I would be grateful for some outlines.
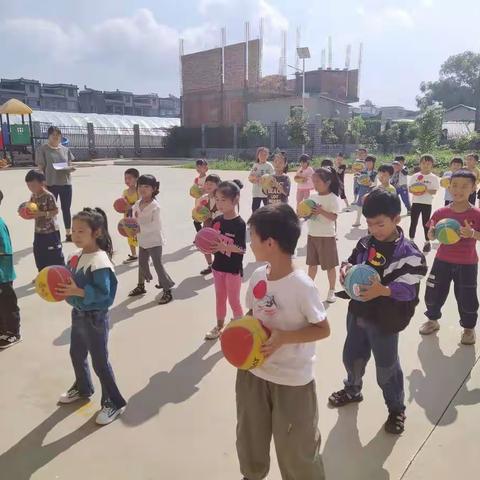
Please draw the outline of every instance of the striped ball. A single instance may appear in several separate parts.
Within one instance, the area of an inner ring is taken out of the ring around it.
[[[441,187],[445,188],[449,188],[451,179],[449,175],[442,177],[442,180],[441,178],[440,183]]]
[[[136,219],[131,217],[127,217],[121,219],[118,224],[117,228],[119,233],[124,237],[133,238],[140,232],[140,228]]]
[[[451,245],[456,243],[460,241],[460,230],[461,226],[459,222],[454,219],[446,218],[439,221],[435,226],[435,236],[437,240],[441,243],[445,245]]]
[[[65,295],[58,294],[56,290],[60,284],[68,284],[72,277],[70,272],[65,266],[47,266],[39,272],[35,281],[35,288],[36,292],[40,297],[49,302],[58,302],[65,299]]]
[[[353,172],[358,173],[362,171],[365,167],[365,165],[363,162],[359,161],[355,161],[352,165],[352,167],[351,167]]]
[[[267,174],[260,176],[259,182],[262,189],[262,190],[266,191],[272,188],[274,180],[274,176]]]
[[[365,186],[369,186],[371,182],[371,179],[369,175],[367,174],[361,174],[357,176],[357,183],[360,185]]]
[[[299,203],[297,207],[297,215],[301,218],[308,218],[312,216],[312,212],[313,208],[315,208],[316,204],[313,200],[309,199],[306,199]]]
[[[209,227],[205,227],[200,230],[196,235],[195,240],[195,245],[202,253],[206,254],[210,254],[214,253],[213,250],[213,245],[218,241],[220,237],[220,233],[219,231]]]
[[[202,223],[209,219],[211,217],[211,213],[208,207],[204,205],[199,205],[192,210],[192,217],[194,221]]]
[[[353,266],[349,269],[345,277],[344,284],[344,289],[351,299],[358,301],[365,301],[359,296],[361,287],[373,285],[372,284],[374,280],[380,281],[380,277],[377,271],[369,265],[363,264]]]
[[[300,175],[295,175],[294,177],[294,181],[299,184],[301,184],[305,183],[307,179],[304,176]]]
[[[202,196],[203,192],[202,188],[199,185],[195,184],[190,188],[189,194],[190,192],[190,196],[196,199],[200,198]]]
[[[427,191],[427,187],[425,183],[419,182],[417,182],[412,184],[409,188],[409,192],[413,195],[415,196],[419,196],[424,195]]]

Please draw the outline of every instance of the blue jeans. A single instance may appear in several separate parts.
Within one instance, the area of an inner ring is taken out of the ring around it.
[[[108,337],[108,311],[80,311],[74,308],[72,312],[72,321],[70,354],[75,374],[75,386],[82,396],[90,396],[95,392],[91,379],[87,358],[89,352],[94,370],[100,381],[102,389],[101,406],[111,402],[116,408],[121,408],[126,405],[126,401],[119,392],[111,366],[108,360],[108,351],[107,347]]]
[[[344,382],[346,391],[352,395],[360,394],[362,387],[362,379],[372,351],[375,359],[377,382],[381,389],[389,412],[400,412],[405,410],[404,399],[404,380],[398,356],[398,333],[388,334],[381,333],[376,326],[349,312],[347,316],[347,335],[343,352],[343,360],[348,376]]]
[[[408,188],[406,185],[401,185],[403,186],[396,187],[397,194],[399,195],[405,206],[408,212],[409,210],[410,212],[411,206],[409,195]]]

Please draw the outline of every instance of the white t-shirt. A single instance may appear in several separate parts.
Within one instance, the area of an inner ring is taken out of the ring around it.
[[[411,176],[409,184],[409,188],[413,183],[424,183],[427,187],[428,190],[438,190],[440,186],[439,179],[435,174],[431,173],[425,175],[419,172]],[[418,196],[412,195],[412,203],[431,205],[433,201],[433,197],[434,196],[427,192],[425,194]]]
[[[141,199],[134,204],[132,211],[133,216],[137,221],[140,227],[140,231],[137,236],[139,246],[146,249],[165,245],[160,215],[160,207],[157,201],[155,199],[142,210],[140,208]]]
[[[274,171],[273,165],[269,162],[261,163],[257,162],[259,163],[255,163],[249,175],[254,175],[258,178],[266,174],[273,175]],[[266,195],[259,184],[252,184],[252,194],[253,198],[266,198]]]
[[[316,216],[312,216],[308,221],[309,236],[320,237],[335,237],[335,221],[330,220],[321,214]],[[313,194],[309,198],[311,199],[317,204],[327,211],[333,213],[338,214],[340,210],[339,205],[338,198],[334,193],[330,193],[326,195]]]
[[[297,330],[312,324],[318,324],[326,319],[326,313],[316,286],[303,270],[296,270],[280,280],[272,281],[267,280],[267,266],[263,266],[254,272],[251,278],[246,297],[247,308],[253,310],[253,316],[261,321],[268,329]],[[313,365],[316,358],[315,354],[316,346],[315,342],[283,345],[268,358],[263,365],[252,370],[251,373],[262,379],[281,385],[296,386],[306,385],[314,379]]]

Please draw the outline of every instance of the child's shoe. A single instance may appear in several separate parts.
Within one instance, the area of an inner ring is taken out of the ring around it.
[[[115,407],[112,403],[106,403],[102,408],[102,409],[99,413],[96,418],[96,423],[99,425],[107,425],[111,423],[123,413],[126,407],[119,408]]]
[[[9,334],[7,333],[0,336],[0,349],[6,349],[22,341],[20,335],[15,335]]]
[[[220,335],[223,327],[220,327],[217,325],[205,335],[205,340],[214,340],[218,338],[219,338]]]
[[[81,395],[76,386],[72,386],[68,391],[62,394],[58,400],[58,403],[63,404],[68,404],[73,403],[79,400],[83,399],[85,400],[89,398],[88,396],[82,395]]]
[[[404,432],[406,416],[404,412],[390,412],[387,420],[384,425],[385,431],[392,434],[400,434]]]
[[[429,253],[431,250],[431,244],[430,242],[426,242],[423,248],[423,253]]]
[[[434,320],[429,320],[426,322],[420,327],[419,332],[422,335],[429,335],[440,329],[440,325],[438,321]]]
[[[160,298],[158,302],[160,305],[164,305],[170,303],[173,299],[172,293],[171,290],[164,290],[163,293],[162,297]]]
[[[139,257],[129,254],[126,260],[124,260],[123,264],[128,264],[133,262],[139,259],[137,258]]]
[[[329,290],[328,293],[326,301],[328,303],[335,303],[336,301],[335,291],[333,290]]]
[[[363,397],[361,393],[356,394],[358,395],[353,395],[348,392],[344,389],[333,393],[332,393],[328,399],[329,404],[334,407],[341,407],[346,405],[350,403],[358,403],[363,401]]]
[[[207,275],[211,273],[212,273],[212,265],[208,265],[208,267],[200,272],[201,275]]]
[[[129,297],[133,297],[142,295],[146,294],[146,290],[144,285],[139,284],[131,291],[130,291],[128,295]]]
[[[466,345],[474,345],[476,342],[476,336],[475,329],[465,328],[464,329],[461,338],[461,344]]]

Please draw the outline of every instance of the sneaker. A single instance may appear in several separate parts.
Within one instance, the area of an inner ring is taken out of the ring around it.
[[[69,404],[77,401],[81,399],[86,399],[90,397],[83,395],[81,395],[77,388],[73,386],[66,392],[61,395],[58,401],[58,403],[63,404]]]
[[[128,296],[131,297],[139,296],[142,295],[146,294],[146,290],[144,285],[137,285],[133,290],[129,292]]]
[[[392,434],[400,434],[404,432],[406,416],[404,412],[390,412],[387,420],[384,425],[385,431]]]
[[[162,297],[160,298],[158,302],[160,305],[164,305],[169,303],[173,300],[173,296],[172,295],[171,290],[164,290],[163,293]]]
[[[2,335],[0,338],[0,349],[6,349],[22,341],[20,335],[13,335],[5,334],[7,335]]]
[[[137,260],[138,260],[138,256],[128,255],[127,259],[123,261],[123,264],[128,264],[133,262]]]
[[[66,234],[65,242],[70,243],[72,242],[72,235],[70,234]]]
[[[464,328],[461,338],[461,344],[466,345],[474,345],[476,342],[476,336],[475,329]]]
[[[328,303],[335,303],[336,301],[335,291],[333,290],[329,290],[328,293],[326,301]]]
[[[429,253],[431,250],[431,244],[430,242],[426,242],[423,248],[423,252],[425,253]]]
[[[440,329],[440,326],[438,321],[434,320],[429,320],[426,322],[420,327],[419,332],[422,335],[429,335]]]
[[[99,425],[107,425],[111,423],[119,416],[125,411],[125,407],[119,408],[115,407],[113,404],[107,403],[102,408],[96,418],[96,423]]]
[[[217,325],[205,335],[205,340],[214,340],[218,338],[219,338],[220,335],[223,327],[220,327]]]
[[[210,264],[208,267],[200,272],[201,275],[207,275],[211,273],[212,273],[212,268]]]

